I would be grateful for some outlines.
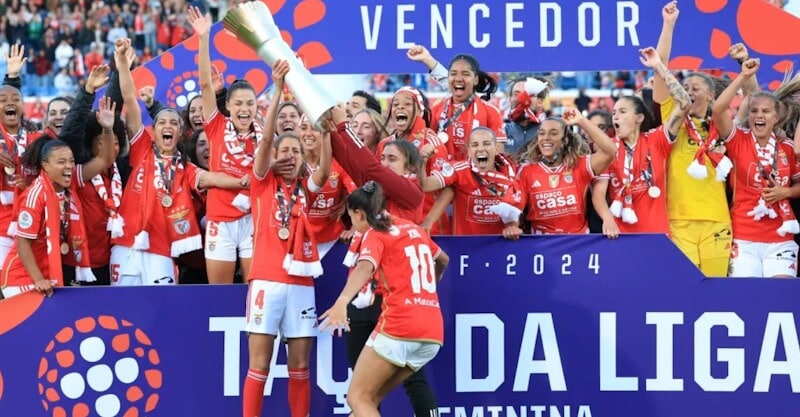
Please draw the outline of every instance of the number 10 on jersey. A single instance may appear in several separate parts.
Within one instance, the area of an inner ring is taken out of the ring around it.
[[[436,293],[436,287],[435,266],[432,252],[429,246],[424,243],[419,245],[412,245],[404,247],[404,252],[410,264],[411,274],[411,287],[414,294],[419,294],[423,290],[432,293]]]

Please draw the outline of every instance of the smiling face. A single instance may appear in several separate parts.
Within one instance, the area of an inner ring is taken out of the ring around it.
[[[46,159],[42,161],[42,168],[48,177],[53,183],[58,192],[70,186],[72,181],[72,176],[75,166],[75,162],[72,151],[69,147],[63,146],[51,150]]]
[[[189,117],[190,127],[194,130],[196,130],[203,127],[203,113],[202,100],[199,95],[197,96],[190,102],[188,111]]]
[[[494,170],[494,163],[497,152],[496,139],[490,131],[483,129],[474,130],[470,136],[468,146],[468,156],[474,166],[481,172],[488,172]]]
[[[412,128],[414,119],[418,113],[414,99],[408,94],[402,93],[395,96],[392,101],[391,115],[391,119],[398,134],[404,134],[409,132]]]
[[[12,133],[17,132],[21,124],[23,105],[21,93],[16,88],[9,86],[2,86],[0,89],[0,109],[2,109],[2,115],[0,115],[0,120],[5,128]]]
[[[297,109],[292,105],[286,105],[281,108],[278,114],[277,119],[277,130],[279,134],[282,134],[289,131],[295,131],[298,127],[300,120],[300,115]]]
[[[541,125],[538,132],[536,145],[540,153],[545,159],[550,160],[562,150],[565,131],[565,126],[555,120],[545,120]]]
[[[160,153],[167,155],[171,155],[175,152],[178,142],[181,130],[181,122],[180,117],[175,111],[162,111],[158,115],[153,127],[156,145]]]
[[[226,105],[235,128],[239,132],[248,132],[255,118],[257,109],[255,92],[248,88],[239,88],[231,93]]]
[[[748,116],[749,125],[757,139],[768,139],[772,134],[779,120],[779,113],[776,107],[776,102],[772,98],[764,96],[754,96],[750,101],[750,108]]]
[[[465,103],[474,93],[474,89],[478,82],[478,77],[470,63],[465,60],[461,59],[456,61],[452,64],[449,72],[448,81],[450,91],[454,101],[457,103]]]
[[[307,153],[318,153],[321,143],[320,141],[321,137],[321,133],[315,129],[309,120],[304,117],[299,127],[300,138],[303,149]]]
[[[65,100],[54,100],[49,103],[46,119],[46,126],[55,132],[57,135],[60,134],[63,127],[64,121],[69,110],[70,106]]]
[[[378,142],[381,138],[377,138],[378,132],[368,112],[358,112],[350,124],[357,136],[365,145],[369,147]]]

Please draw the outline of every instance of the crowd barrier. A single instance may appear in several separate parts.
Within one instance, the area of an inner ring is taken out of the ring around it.
[[[437,238],[452,260],[439,289],[446,331],[444,348],[426,368],[444,417],[726,416],[795,416],[800,406],[800,350],[796,326],[800,281],[776,279],[705,279],[664,236],[633,235],[610,241],[601,236],[527,237],[515,243],[496,237]],[[118,288],[59,288],[51,299],[30,293],[0,303],[0,417],[70,416],[238,416],[241,412],[241,387],[247,361],[244,315],[245,285]],[[343,340],[320,333],[312,353],[312,417],[347,415],[345,395],[350,377]],[[341,290],[347,272],[341,264],[345,248],[340,244],[325,258],[325,276],[317,280],[318,312],[328,308]],[[285,349],[278,349],[266,389],[265,416],[288,416]],[[390,416],[413,415],[401,388],[387,399],[382,408]]]

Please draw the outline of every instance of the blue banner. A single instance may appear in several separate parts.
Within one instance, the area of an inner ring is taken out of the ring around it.
[[[443,417],[591,416],[795,416],[800,408],[800,351],[797,330],[798,281],[774,279],[705,279],[664,236],[633,235],[610,241],[601,236],[529,237],[513,243],[494,237],[437,238],[452,260],[439,289],[446,330],[444,347],[426,369],[440,404]],[[233,416],[241,414],[241,386],[248,359],[244,332],[245,285],[151,288],[59,288],[51,299],[31,293],[0,302],[0,416]],[[312,356],[312,417],[348,414],[345,398],[349,375],[343,339],[319,335]],[[265,415],[288,416],[286,356],[279,348],[266,389]],[[340,245],[325,258],[326,275],[317,281],[318,310],[327,309],[340,292],[346,273],[340,264],[345,248]],[[413,414],[401,388],[390,396],[382,408],[397,416]]]
[[[321,74],[421,73],[426,71],[423,65],[406,59],[406,51],[414,42],[427,46],[435,57],[446,64],[458,53],[470,53],[477,57],[486,72],[596,71],[645,69],[638,59],[638,49],[656,45],[662,24],[661,10],[666,1],[498,0],[431,1],[409,0],[264,0],[272,11],[286,41],[301,57],[312,72]],[[753,57],[760,57],[763,65],[758,77],[765,87],[775,88],[800,52],[800,20],[789,7],[785,11],[765,0],[698,0],[679,2],[680,14],[673,42],[671,67],[681,69],[720,69],[738,72],[738,65],[726,55],[732,43],[744,42]],[[199,93],[196,62],[197,38],[193,37],[133,71],[137,87],[156,86],[156,98],[171,106],[183,108],[190,96]],[[217,23],[212,30],[212,60],[228,82],[245,76],[261,93],[268,86],[270,70],[250,49],[237,41]]]

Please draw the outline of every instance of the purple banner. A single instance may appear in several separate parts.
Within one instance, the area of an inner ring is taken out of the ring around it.
[[[452,260],[439,290],[446,328],[445,346],[426,369],[444,417],[594,416],[795,416],[800,408],[800,350],[797,331],[799,282],[790,279],[705,279],[664,236],[633,235],[610,241],[601,236],[527,237],[516,243],[493,237],[437,238]],[[32,293],[0,302],[0,416],[236,416],[241,414],[241,387],[247,360],[244,316],[246,287],[242,285],[152,288],[61,288],[48,300]],[[312,354],[312,417],[348,414],[345,399],[349,375],[343,340],[320,334]],[[267,386],[264,415],[288,416],[286,355],[279,348]],[[318,310],[327,309],[340,292],[347,271],[340,264],[345,248],[340,245],[325,258],[326,275],[317,281]],[[413,415],[401,388],[389,397],[383,407],[394,415]]]
[[[593,1],[571,0],[550,1],[474,0],[460,1],[380,0],[264,0],[272,12],[285,40],[296,51],[314,74],[425,73],[424,65],[406,59],[406,51],[414,42],[427,46],[435,57],[446,63],[457,53],[470,53],[478,58],[484,70],[494,72],[597,71],[645,69],[639,61],[638,49],[656,45],[661,27],[661,9],[667,1]],[[739,72],[738,64],[726,55],[732,43],[744,42],[752,56],[761,58],[760,80],[764,86],[774,90],[800,52],[800,6],[793,0],[780,7],[767,0],[698,0],[679,3],[680,15],[675,32],[670,66],[680,69],[720,69]],[[156,87],[156,98],[169,106],[183,108],[191,96],[198,93],[196,53],[199,41],[193,37],[133,71],[137,89],[148,85]],[[212,29],[211,58],[228,82],[241,77],[247,78],[261,94],[269,84],[270,69],[247,47],[237,41],[217,23]]]

